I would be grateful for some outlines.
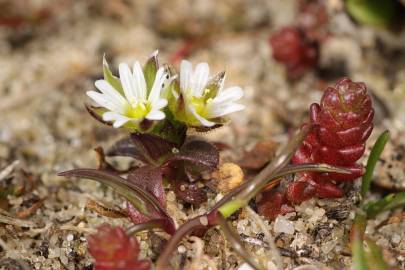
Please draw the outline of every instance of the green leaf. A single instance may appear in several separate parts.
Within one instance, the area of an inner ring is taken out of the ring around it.
[[[384,148],[390,137],[390,134],[388,130],[386,130],[379,136],[370,153],[367,163],[366,167],[366,171],[362,178],[361,193],[362,197],[364,198],[369,190],[373,175],[374,170],[377,162]]]
[[[405,206],[405,192],[402,192],[394,194],[390,194],[379,200],[371,202],[363,206],[364,211],[366,212],[367,216],[368,219],[373,218],[382,212],[396,208]]]
[[[392,0],[346,0],[346,7],[349,14],[359,22],[365,24],[372,26],[388,26],[391,22],[395,14],[395,2]]]
[[[389,268],[386,262],[384,261],[383,256],[383,255],[380,248],[372,241],[368,239],[366,240],[369,251],[367,254],[369,259],[369,263],[370,267],[372,265],[376,268],[374,269],[385,270],[389,270]]]
[[[120,80],[118,77],[114,76],[109,68],[108,62],[107,61],[104,54],[103,59],[103,71],[104,79],[108,82],[123,96],[125,96],[124,93]]]
[[[367,270],[369,269],[367,263],[366,256],[363,244],[363,238],[365,227],[365,223],[366,221],[364,215],[358,214],[356,214],[353,229],[352,227],[353,233],[352,252],[354,268],[356,270]]]
[[[146,63],[143,69],[144,74],[147,88],[148,92],[149,91],[151,90],[156,76],[157,71],[159,67],[157,56],[158,55],[158,51],[156,50],[149,58]]]

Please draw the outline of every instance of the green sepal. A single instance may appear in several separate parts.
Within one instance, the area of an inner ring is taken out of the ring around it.
[[[105,80],[109,83],[123,96],[125,96],[120,80],[118,77],[114,76],[109,68],[108,62],[107,61],[104,54],[103,59],[103,70],[104,80]]]
[[[158,55],[158,51],[156,50],[155,52],[151,54],[151,55],[147,61],[143,68],[144,75],[148,92],[150,92],[152,88],[156,75],[157,71],[159,67],[157,55]]]
[[[219,90],[222,86],[223,83],[225,79],[226,74],[224,71],[219,73],[210,80],[207,85],[206,88],[208,90],[204,96],[205,101],[211,98],[215,98],[217,95]]]

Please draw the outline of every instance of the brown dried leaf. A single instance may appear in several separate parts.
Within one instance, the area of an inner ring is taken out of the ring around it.
[[[23,219],[28,217],[34,213],[38,209],[42,206],[45,199],[41,199],[32,205],[32,206],[17,213],[17,217]]]
[[[274,156],[277,149],[277,143],[271,140],[264,140],[256,143],[252,150],[244,152],[244,157],[237,163],[243,168],[248,169],[252,169],[254,170],[259,169],[266,165]]]
[[[109,217],[112,218],[123,218],[128,216],[126,212],[124,210],[118,209],[114,209],[108,206],[106,206],[101,203],[91,199],[88,199],[86,203],[86,208],[90,210],[94,211],[103,216]]]

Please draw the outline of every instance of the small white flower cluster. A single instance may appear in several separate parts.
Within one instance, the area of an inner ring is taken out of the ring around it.
[[[112,122],[114,127],[118,128],[123,126],[136,127],[144,120],[159,121],[165,118],[164,108],[168,108],[177,120],[187,125],[196,127],[200,126],[211,127],[217,124],[224,115],[244,109],[244,106],[235,102],[243,96],[242,88],[235,86],[223,90],[225,75],[216,80],[209,77],[209,67],[207,63],[199,63],[194,70],[190,61],[182,60],[180,67],[179,81],[175,76],[170,77],[167,71],[162,67],[158,68],[156,60],[156,69],[151,76],[146,76],[146,72],[136,60],[132,70],[124,63],[119,64],[119,78],[112,75],[104,61],[104,79],[95,81],[95,86],[100,91],[88,91],[87,95],[95,101],[102,110],[101,116],[104,121]],[[150,58],[156,59],[157,51]]]

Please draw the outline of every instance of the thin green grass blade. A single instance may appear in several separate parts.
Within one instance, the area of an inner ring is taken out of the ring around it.
[[[366,240],[369,250],[368,254],[370,258],[370,262],[374,265],[375,269],[384,270],[389,270],[389,268],[386,262],[384,261],[382,252],[380,248],[381,247],[378,247],[376,243],[368,239]]]
[[[373,175],[374,170],[377,162],[384,148],[390,137],[390,134],[388,130],[386,130],[379,136],[370,153],[370,155],[368,159],[366,167],[366,171],[362,178],[361,190],[361,194],[364,198],[369,190]]]
[[[368,219],[373,218],[379,214],[385,211],[400,207],[404,207],[405,205],[405,192],[401,192],[394,194],[390,194],[379,200],[371,202],[363,206],[364,211],[366,212],[367,216]]]
[[[363,237],[365,228],[366,220],[365,216],[361,214],[357,213],[355,217],[354,224],[353,229],[352,227],[353,232],[352,253],[354,268],[356,270],[368,270],[369,268],[367,264],[366,254],[364,249],[363,242]]]

